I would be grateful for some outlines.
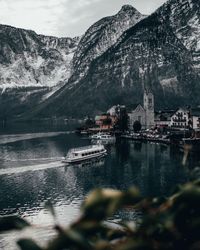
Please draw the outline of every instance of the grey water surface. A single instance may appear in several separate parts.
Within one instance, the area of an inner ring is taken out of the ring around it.
[[[71,222],[77,219],[80,214],[79,209],[84,197],[93,189],[97,187],[120,189],[126,189],[133,185],[138,186],[144,196],[156,196],[169,195],[171,191],[178,184],[185,182],[188,178],[188,168],[182,166],[182,161],[183,153],[178,150],[166,145],[135,142],[122,139],[117,140],[116,145],[107,145],[108,154],[106,158],[91,164],[81,164],[73,166],[67,166],[61,162],[66,153],[70,148],[88,145],[92,142],[86,138],[80,137],[70,130],[64,130],[49,132],[45,131],[39,132],[22,133],[5,135],[0,135],[0,216],[18,214],[36,226],[32,230],[28,229],[22,232],[17,232],[7,233],[0,235],[0,249],[12,250],[17,248],[15,241],[21,237],[29,237],[33,238],[43,245],[49,237],[54,235],[52,228],[54,222],[52,217],[44,207],[44,202],[50,199],[55,208],[57,215],[57,220],[63,225],[67,225]],[[135,213],[127,213],[124,211],[116,215],[115,220],[126,219],[134,219]],[[189,168],[198,164],[198,159],[190,158],[187,163]]]

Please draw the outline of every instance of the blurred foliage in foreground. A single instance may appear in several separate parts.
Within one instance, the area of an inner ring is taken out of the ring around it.
[[[149,250],[153,249],[160,250],[187,250],[195,250],[200,249],[200,178],[177,188],[176,192],[172,196],[167,199],[162,198],[146,199],[142,198],[139,192],[135,187],[125,192],[107,189],[98,189],[89,194],[82,206],[81,211],[82,213],[79,219],[68,228],[64,229],[59,225],[54,225],[57,232],[56,238],[51,240],[46,248],[42,248],[30,239],[22,239],[17,242],[22,250],[52,250],[73,249],[88,250],[92,249],[97,250]],[[105,220],[111,217],[118,209],[140,210],[143,215],[139,222],[125,222],[115,226],[111,224],[105,223]],[[15,217],[4,217],[0,218],[0,232],[16,229],[20,230],[30,225],[25,220]],[[54,217],[56,217],[53,207],[50,203],[46,205]]]

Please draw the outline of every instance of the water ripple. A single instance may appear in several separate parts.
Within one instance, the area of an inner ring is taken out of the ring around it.
[[[22,173],[29,171],[36,171],[55,168],[60,168],[65,166],[67,164],[65,164],[60,161],[55,161],[57,162],[46,163],[44,164],[24,166],[22,167],[12,168],[0,169],[0,176],[3,175],[8,175]]]

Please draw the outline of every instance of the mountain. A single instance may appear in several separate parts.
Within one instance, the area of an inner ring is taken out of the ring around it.
[[[124,5],[121,9],[116,15],[104,18],[99,21],[90,27],[83,36],[77,47],[72,45],[72,52],[67,58],[75,52],[73,57],[73,61],[70,60],[70,67],[67,60],[66,67],[70,69],[68,75],[66,70],[55,68],[55,72],[59,73],[60,71],[62,73],[58,75],[66,77],[65,82],[67,82],[68,77],[73,73],[72,78],[79,82],[82,77],[86,75],[91,63],[99,56],[100,56],[114,44],[122,34],[126,30],[133,26],[139,21],[145,17],[145,16],[138,12],[136,9],[129,5]],[[4,111],[6,107],[7,113],[19,114],[23,111],[30,110],[33,105],[34,109],[37,103],[37,109],[43,107],[42,102],[47,99],[56,92],[56,95],[62,91],[59,86],[54,87],[48,94],[48,90],[44,88],[37,89],[32,90],[27,88],[23,89],[14,90],[15,97],[13,101],[12,90],[8,91],[1,97],[0,102],[2,108]],[[49,42],[50,37],[39,36],[39,40],[44,44],[43,49],[46,55],[47,62],[51,57],[50,53],[47,52],[49,47],[52,48],[54,41]],[[59,52],[65,49],[66,55],[69,51],[69,45],[63,42],[61,47],[55,49]],[[51,64],[46,63],[46,70],[50,69],[49,70],[53,75]],[[10,100],[11,102],[16,104],[14,108],[9,105],[7,108],[7,100]],[[53,66],[59,64],[60,60],[52,62]],[[43,82],[49,84],[49,80],[45,77]],[[57,45],[61,40],[58,39]],[[37,75],[40,76],[40,70]],[[38,39],[38,37],[34,32],[34,34]],[[14,39],[10,39],[13,41],[16,36],[14,36]],[[44,87],[45,84],[41,85]],[[55,91],[59,89],[57,92]]]
[[[31,102],[24,100],[24,94],[17,92],[18,100],[17,104],[18,110],[17,114],[25,113],[20,116],[25,119],[37,117],[64,116],[82,117],[88,114],[93,114],[106,110],[111,106],[115,104],[122,104],[130,105],[136,103],[141,102],[144,88],[149,88],[153,90],[155,97],[155,103],[157,108],[173,108],[185,105],[199,105],[200,85],[200,16],[200,4],[199,0],[169,0],[152,14],[145,17],[132,7],[128,5],[124,6],[117,15],[104,18],[89,28],[81,39],[76,49],[74,48],[74,54],[71,64],[69,79],[67,76],[62,86],[57,85],[50,93],[46,90],[42,100],[37,90],[31,97]],[[9,96],[4,96],[4,106],[6,106],[6,100],[9,99],[11,104],[15,102]],[[51,58],[47,53],[47,61]],[[43,40],[42,44],[46,44]]]
[[[26,30],[4,25],[0,25],[0,89],[8,89],[26,87],[52,87],[67,81],[71,75],[72,65],[71,61],[73,57],[74,52],[76,49],[79,41],[79,37],[73,38],[64,38],[50,37],[36,34],[34,31]]]
[[[77,60],[76,53],[73,61],[80,70],[79,74],[72,76],[64,87],[57,92],[45,103],[40,107],[36,109],[33,113],[41,116],[55,114],[62,114],[74,116],[82,116],[100,111],[107,110],[109,106],[119,103],[132,104],[141,101],[144,88],[151,88],[155,94],[156,106],[158,108],[175,107],[188,104],[193,105],[199,104],[200,88],[200,46],[199,42],[200,16],[200,4],[199,0],[170,0],[151,15],[143,19],[124,32],[111,47],[93,58],[88,59],[89,54],[87,49],[82,53],[81,60]],[[84,70],[85,66],[85,61],[89,61],[87,72]],[[82,78],[77,77],[82,72]],[[76,63],[82,60],[83,63]]]
[[[169,22],[169,25],[178,39],[180,39],[185,47],[192,53],[193,63],[193,68],[196,68],[198,73],[200,69],[200,2],[197,0],[171,0],[158,10],[157,13],[163,16],[163,21]]]
[[[144,18],[146,17],[143,15],[133,7],[130,5],[124,5],[121,9],[116,15],[112,16],[106,17],[97,22],[89,28],[81,39],[73,58],[73,62],[74,74],[76,81],[79,81],[81,77],[85,75],[90,65],[96,58],[100,56],[112,46],[116,43],[119,38],[124,32]]]
[[[2,116],[17,115],[32,108],[51,96],[56,91],[68,80],[72,73],[72,59],[80,39],[79,37],[71,38],[60,38],[49,36],[38,35],[34,31],[21,29],[5,25],[0,25],[0,107],[0,117]]]
[[[48,100],[44,104],[44,106],[48,106],[51,101],[57,98],[63,91],[63,89],[65,93],[65,86],[68,89],[74,89],[75,85],[80,83],[81,79],[87,75],[89,69],[94,61],[103,54],[117,42],[117,41],[124,32],[147,16],[143,15],[133,7],[130,5],[124,5],[121,9],[116,15],[103,18],[90,27],[82,37],[74,54],[72,62],[73,66],[73,73],[69,81],[67,81],[64,87],[60,89]],[[38,110],[42,109],[43,105],[40,105],[33,111],[34,115],[37,114]],[[49,111],[46,113],[50,115],[52,108],[50,103]],[[63,98],[65,99],[68,97],[64,94]],[[61,112],[60,115],[67,115]],[[60,106],[59,101],[57,106],[58,107]]]

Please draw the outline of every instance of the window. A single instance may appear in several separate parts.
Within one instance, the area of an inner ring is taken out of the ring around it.
[[[152,108],[153,103],[152,98],[149,98],[148,100],[148,104],[149,108]]]
[[[138,115],[138,120],[141,124],[141,120],[143,120],[141,118],[143,117],[139,116]]]

